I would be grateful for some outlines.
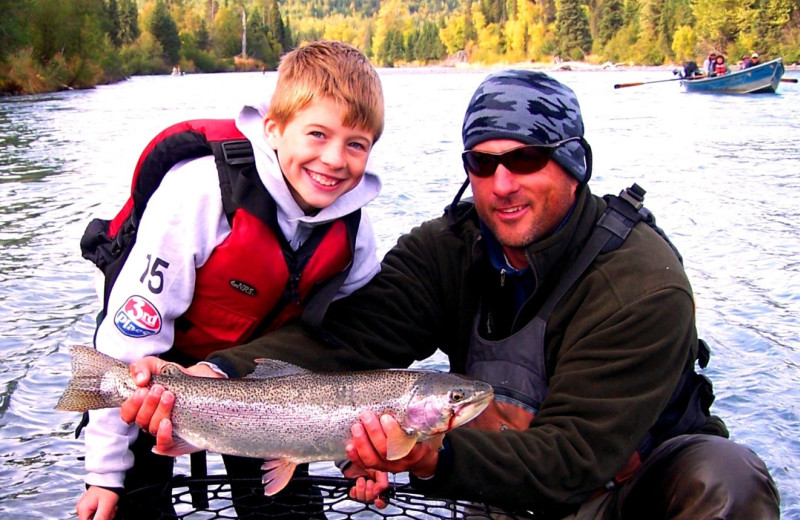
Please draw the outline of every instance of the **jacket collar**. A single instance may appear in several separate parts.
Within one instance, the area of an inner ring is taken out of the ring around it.
[[[605,208],[600,206],[601,199],[594,197],[587,184],[582,184],[578,187],[576,203],[566,220],[555,233],[540,241],[528,245],[525,249],[533,277],[534,285],[533,293],[537,292],[543,280],[557,280],[560,275],[574,260],[588,239],[601,213]],[[451,229],[459,228],[467,221],[474,221],[479,227],[472,249],[479,259],[484,256],[474,249],[483,250],[488,262],[488,241],[484,238],[489,236],[490,232],[479,220],[472,200],[468,199],[462,202],[461,197],[468,184],[468,179],[461,188],[452,203],[445,211]],[[550,277],[556,275],[555,279]]]

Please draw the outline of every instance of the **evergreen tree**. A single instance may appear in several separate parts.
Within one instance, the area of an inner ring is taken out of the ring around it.
[[[405,52],[403,37],[402,33],[398,30],[390,29],[387,32],[382,44],[378,51],[378,59],[381,63],[385,63],[389,66],[393,66],[394,63],[404,58]]]
[[[248,55],[263,62],[267,68],[274,69],[277,65],[280,54],[280,45],[265,22],[258,16],[250,16],[248,24]]]
[[[436,24],[432,21],[425,21],[420,32],[415,32],[416,36],[414,43],[413,55],[415,59],[427,62],[442,59],[445,55],[445,50],[444,45],[439,37],[439,30]]]
[[[404,54],[403,58],[406,62],[410,63],[418,59],[415,54],[415,50],[418,44],[418,41],[420,36],[420,32],[415,27],[410,34],[404,46]]]
[[[201,20],[199,27],[195,34],[197,48],[203,51],[208,51],[211,47],[211,40],[209,31],[205,20]]]
[[[149,26],[150,32],[162,46],[164,59],[169,66],[179,64],[180,56],[181,43],[176,23],[170,14],[163,0],[157,0]]]
[[[556,35],[559,51],[562,56],[574,59],[583,59],[585,53],[590,50],[592,41],[587,18],[580,0],[560,0],[557,4],[556,29]]]
[[[600,44],[605,44],[611,39],[624,24],[623,13],[624,7],[623,0],[605,0],[600,5],[598,11],[597,39]]]
[[[120,7],[120,38],[122,43],[126,44],[134,42],[139,38],[140,34],[138,19],[138,10],[136,0],[122,0]]]
[[[29,5],[15,0],[0,0],[0,31],[0,64],[13,52],[28,42],[28,37],[29,31],[28,26],[29,12],[28,14]]]
[[[107,9],[108,27],[107,31],[111,40],[115,47],[119,47],[122,43],[122,19],[117,0],[108,0]]]
[[[639,21],[639,13],[641,8],[639,0],[627,0],[624,7],[623,16],[624,25],[633,27],[638,29]]]
[[[62,0],[58,2],[39,0],[31,3],[28,15],[28,25],[30,40],[36,57],[42,63],[48,63],[54,58],[86,57],[104,52],[103,39],[107,24],[106,7],[102,0]]]
[[[386,0],[382,4],[374,24],[375,31],[372,39],[371,48],[374,58],[379,65],[391,65],[396,61],[401,59],[405,56],[404,32],[409,32],[413,26],[408,4],[401,0]]]
[[[279,52],[281,51],[285,51],[291,48],[291,43],[286,26],[283,21],[277,0],[272,0],[268,13],[267,22],[269,28],[274,38],[280,46]]]

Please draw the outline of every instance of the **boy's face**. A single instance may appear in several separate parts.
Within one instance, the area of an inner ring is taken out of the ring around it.
[[[373,141],[373,134],[365,129],[343,126],[344,110],[330,98],[325,97],[314,101],[294,116],[281,131],[277,123],[269,118],[265,119],[265,132],[269,145],[276,150],[280,165],[294,199],[306,214],[329,206],[339,197],[356,187],[363,176]]]

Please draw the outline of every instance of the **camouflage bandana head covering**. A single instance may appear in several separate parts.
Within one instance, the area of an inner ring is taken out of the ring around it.
[[[494,139],[511,139],[527,144],[551,144],[572,137],[583,137],[584,128],[579,104],[574,93],[570,88],[541,72],[521,70],[506,70],[489,75],[478,87],[467,108],[462,129],[464,149],[469,150],[479,143]],[[568,143],[556,149],[551,158],[581,183],[586,183],[591,175],[591,152],[587,142],[582,139]]]

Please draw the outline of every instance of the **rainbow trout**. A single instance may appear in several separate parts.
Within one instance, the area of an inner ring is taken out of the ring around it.
[[[387,457],[392,461],[404,457],[416,442],[458,427],[480,414],[493,398],[491,385],[458,375],[433,371],[401,370],[382,370],[341,373],[314,373],[291,364],[275,360],[258,360],[257,369],[244,379],[220,379],[193,377],[184,373],[175,365],[166,365],[161,374],[152,376],[151,384],[160,384],[175,394],[172,418],[176,447],[164,455],[176,455],[202,450],[263,459],[265,494],[274,495],[288,483],[297,465],[302,463],[345,458],[345,443],[350,437],[350,429],[363,411],[371,410],[377,414],[391,413],[406,432],[389,440]],[[93,409],[119,407],[137,388],[125,364],[86,346],[72,346],[72,377],[55,410],[82,412]]]

